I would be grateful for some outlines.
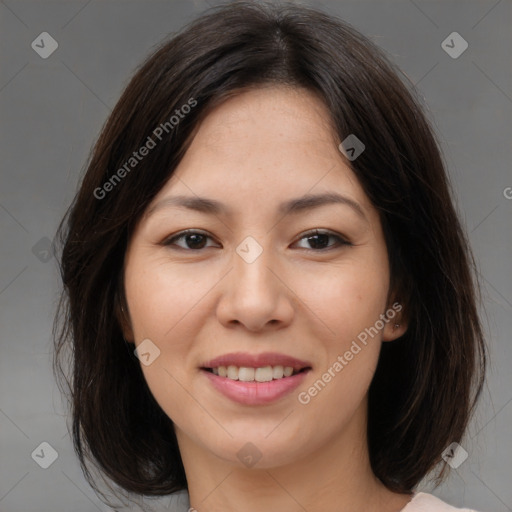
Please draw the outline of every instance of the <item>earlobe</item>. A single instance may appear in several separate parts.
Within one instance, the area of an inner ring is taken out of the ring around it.
[[[407,326],[405,323],[401,323],[393,321],[390,321],[384,328],[382,341],[393,341],[397,339],[403,335],[407,330]]]
[[[382,341],[393,341],[399,338],[404,335],[407,330],[408,326],[407,320],[405,315],[402,309],[404,308],[400,305],[395,309],[394,305],[400,303],[395,302],[393,306],[395,313],[393,317],[389,318],[385,325],[383,332]]]

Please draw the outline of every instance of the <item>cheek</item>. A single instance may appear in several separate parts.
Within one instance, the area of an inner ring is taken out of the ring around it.
[[[334,403],[340,404],[340,408],[328,414],[340,415],[338,419],[342,421],[347,412],[355,410],[365,394],[372,379],[379,357],[382,336],[380,315],[385,312],[388,289],[388,272],[385,259],[367,258],[362,257],[346,260],[343,264],[333,267],[312,279],[310,274],[294,281],[304,301],[315,316],[315,337],[323,342],[323,355],[316,382],[313,386],[304,390],[320,409],[328,411]]]
[[[181,415],[181,408],[186,398],[183,387],[192,374],[190,373],[194,368],[192,357],[195,341],[206,314],[212,314],[204,308],[208,307],[207,294],[221,277],[217,277],[204,266],[201,272],[200,266],[186,264],[174,265],[162,259],[148,258],[142,252],[133,254],[127,264],[125,274],[125,290],[135,342],[138,346],[143,340],[148,339],[155,343],[160,352],[153,364],[140,366],[154,397],[169,416]]]
[[[342,265],[333,267],[315,276],[307,273],[303,273],[294,279],[294,290],[297,294],[314,314],[318,321],[318,325],[323,327],[323,335],[326,340],[330,340],[340,348],[355,337],[366,328],[373,326],[385,309],[388,290],[388,273],[385,266],[366,263],[362,260],[346,262]]]
[[[190,321],[195,310],[192,306],[198,302],[197,296],[198,288],[190,284],[191,277],[170,268],[168,264],[143,260],[134,255],[125,269],[125,290],[135,342],[137,346],[145,339],[149,339],[158,347],[159,353],[152,363],[147,365],[141,363],[142,372],[153,397],[169,418],[187,417],[187,408],[193,407],[193,403],[188,403],[186,394],[183,387],[187,377],[187,359],[193,337],[190,331]]]
[[[299,401],[304,407],[304,414],[316,417],[329,417],[332,421],[330,427],[325,426],[326,432],[344,425],[361,406],[375,372],[381,347],[381,330],[375,331],[375,325],[384,311],[387,293],[385,274],[377,272],[355,272],[355,266],[345,272],[337,272],[320,281],[314,292],[309,294],[308,306],[321,321],[316,322],[318,330],[315,337],[324,342],[319,351],[322,356],[314,378],[299,390]]]
[[[190,324],[190,319],[201,310],[201,301],[214,284],[215,279],[211,272],[204,272],[204,276],[199,270],[197,266],[183,264],[179,267],[164,261],[150,262],[143,266],[139,264],[138,260],[134,259],[132,264],[126,268],[125,290],[136,341],[146,337],[153,337],[157,340],[165,340],[173,337],[173,332],[179,330]],[[183,339],[182,331],[179,339]]]

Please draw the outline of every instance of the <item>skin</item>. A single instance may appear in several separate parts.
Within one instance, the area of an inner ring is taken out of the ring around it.
[[[394,340],[405,332],[406,320],[395,316],[306,406],[298,401],[298,394],[312,386],[335,361],[348,350],[358,334],[378,320],[393,304],[387,251],[379,217],[339,149],[329,121],[329,112],[318,98],[306,90],[275,86],[246,91],[215,108],[200,126],[190,148],[173,175],[146,210],[131,239],[125,259],[125,291],[129,318],[124,337],[138,345],[148,337],[161,351],[157,359],[141,369],[155,399],[173,421],[188,481],[191,506],[199,511],[360,511],[399,512],[412,496],[392,493],[371,473],[366,436],[367,396],[382,342]],[[271,404],[254,406],[236,404],[216,391],[199,368],[209,359],[236,351],[255,353],[274,351],[309,361],[312,369],[299,389]],[[359,204],[364,216],[345,204],[330,204],[296,214],[279,215],[276,207],[283,201],[309,194],[336,191]],[[162,199],[179,194],[212,198],[228,205],[233,215],[202,213],[175,206],[156,206]],[[236,253],[236,248],[248,235],[256,239],[264,252],[249,264]],[[256,465],[248,469],[236,454],[249,441],[263,455]],[[197,238],[184,237],[166,246],[164,241],[186,229],[198,230],[208,236]],[[316,246],[311,229],[330,230],[335,237],[323,237]],[[337,234],[353,245],[338,245]]]

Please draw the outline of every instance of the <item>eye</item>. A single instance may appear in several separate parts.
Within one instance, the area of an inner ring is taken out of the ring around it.
[[[351,246],[352,244],[340,235],[329,231],[316,230],[303,234],[299,241],[306,239],[314,247],[303,247],[304,249],[319,252],[346,245]],[[209,235],[200,231],[190,229],[179,233],[165,240],[162,245],[167,246],[176,245],[181,249],[198,251],[207,247],[206,243],[208,239],[213,239]],[[329,238],[336,240],[333,244],[328,244]],[[183,240],[184,246],[176,243],[176,242]]]
[[[186,230],[170,238],[166,239],[163,243],[164,246],[177,245],[182,249],[200,250],[205,248],[205,243],[206,239],[211,239],[210,236],[202,232],[194,230]],[[184,247],[174,243],[180,240],[183,239],[186,246]]]
[[[308,243],[312,244],[313,248],[303,247],[307,250],[313,250],[317,252],[322,251],[328,250],[345,245],[351,246],[353,244],[341,236],[335,233],[329,231],[325,231],[316,229],[307,233],[302,236],[299,240],[300,241],[305,239],[310,241]],[[328,242],[329,238],[336,239],[334,243],[329,245]]]

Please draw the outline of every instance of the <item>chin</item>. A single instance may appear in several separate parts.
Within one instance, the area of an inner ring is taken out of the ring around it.
[[[223,432],[214,438],[200,440],[200,444],[218,458],[238,467],[245,467],[249,469],[268,469],[291,464],[307,455],[303,446],[314,447],[314,440],[299,439],[295,432],[289,429],[283,429],[278,432],[282,427],[278,426],[279,422],[274,422],[271,428],[249,428],[232,430],[227,425],[227,429],[233,437]],[[195,433],[201,435],[205,431]]]

